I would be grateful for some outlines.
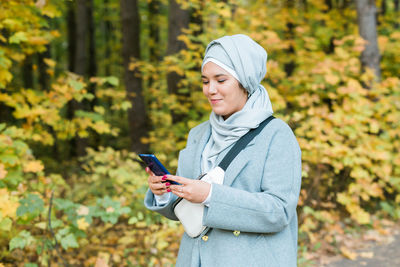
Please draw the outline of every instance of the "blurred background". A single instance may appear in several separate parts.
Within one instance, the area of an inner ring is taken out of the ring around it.
[[[138,162],[137,152],[153,152],[173,173],[176,169],[178,152],[185,147],[189,129],[208,119],[211,110],[202,92],[200,68],[206,45],[212,40],[222,36],[240,33],[248,34],[268,51],[267,74],[263,84],[269,93],[276,116],[287,122],[295,133],[302,150],[303,178],[299,207],[299,266],[320,266],[320,257],[341,255],[354,260],[356,244],[349,242],[366,231],[373,235],[388,235],[400,217],[400,79],[400,0],[235,0],[231,1],[195,0],[0,0],[0,266],[174,266],[182,230],[178,224],[146,210],[143,205],[147,176]]]

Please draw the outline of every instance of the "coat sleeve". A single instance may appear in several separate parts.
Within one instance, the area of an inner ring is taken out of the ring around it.
[[[289,126],[285,125],[287,127],[280,127],[274,134],[270,140],[265,162],[262,173],[261,186],[261,192],[250,192],[236,188],[223,185],[214,184],[209,207],[205,207],[205,213],[203,219],[203,224],[210,227],[228,230],[237,230],[245,232],[268,233],[279,232],[285,228],[296,214],[296,208],[298,200],[301,182],[301,154],[299,146],[295,137]],[[242,177],[239,178],[250,179],[253,177]]]
[[[175,214],[173,210],[173,205],[175,201],[176,201],[178,197],[176,195],[172,194],[170,199],[167,203],[163,205],[157,206],[156,203],[154,195],[150,189],[148,189],[145,196],[144,203],[145,207],[150,210],[155,211],[168,218],[172,220],[176,220],[176,221],[180,220],[175,216]],[[193,130],[192,129],[189,133],[188,139],[187,143],[190,143],[192,139],[192,135]],[[180,177],[180,164],[178,164],[178,167],[176,175]]]
[[[176,201],[178,197],[172,193],[170,199],[166,204],[158,206],[156,203],[155,197],[151,190],[149,189],[148,189],[145,196],[144,203],[145,207],[150,210],[155,211],[168,218],[172,220],[179,220],[175,215],[174,211],[173,210],[173,205],[175,201]],[[179,175],[180,171],[179,168],[179,164],[178,167],[176,175],[180,176]]]
[[[158,206],[155,204],[155,200],[154,195],[151,191],[152,190],[148,189],[144,200],[144,204],[146,208],[150,210],[155,211],[168,218],[172,220],[178,220],[173,211],[173,204],[177,198],[177,196],[173,194],[172,194],[170,199],[169,202],[163,205]]]

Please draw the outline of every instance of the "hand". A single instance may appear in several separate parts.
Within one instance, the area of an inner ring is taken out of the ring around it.
[[[148,181],[149,187],[153,194],[158,195],[162,195],[165,193],[170,192],[172,191],[168,188],[167,187],[171,184],[167,182],[166,181],[166,176],[155,176],[155,175],[148,167],[145,169],[148,174],[149,174]]]
[[[177,185],[171,184],[169,187],[174,194],[187,200],[194,203],[202,203],[207,197],[210,191],[211,184],[204,181],[199,180],[195,180],[177,176],[167,175],[167,179],[173,181],[180,183],[182,185]]]

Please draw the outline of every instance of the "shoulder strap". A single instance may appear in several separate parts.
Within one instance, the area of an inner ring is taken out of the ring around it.
[[[257,136],[268,123],[275,118],[274,116],[270,116],[265,120],[256,128],[252,129],[247,133],[241,137],[225,156],[218,166],[221,168],[225,171],[233,160],[247,145],[255,136]]]

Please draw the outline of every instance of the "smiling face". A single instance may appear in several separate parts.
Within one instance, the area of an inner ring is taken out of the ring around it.
[[[222,68],[216,64],[212,62],[207,62],[203,67],[202,77],[203,87],[203,94],[207,97],[212,109],[217,115],[221,115],[225,120],[234,113],[241,110],[244,106],[247,100],[247,91],[239,86],[239,82],[235,78]]]

